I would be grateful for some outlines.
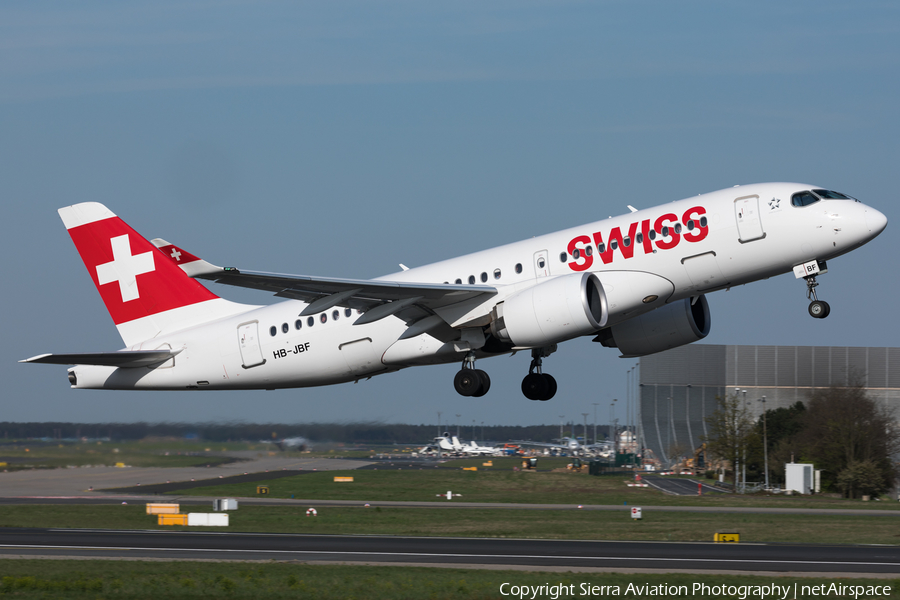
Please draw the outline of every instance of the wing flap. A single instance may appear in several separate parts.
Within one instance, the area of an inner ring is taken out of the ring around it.
[[[126,368],[147,367],[162,363],[180,353],[182,349],[175,350],[151,350],[86,353],[54,354],[43,354],[23,360],[18,362],[29,363],[76,365],[93,365]]]

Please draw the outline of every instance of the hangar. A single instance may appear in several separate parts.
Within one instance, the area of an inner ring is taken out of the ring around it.
[[[841,347],[710,345],[692,344],[641,358],[636,393],[638,397],[638,432],[644,445],[665,465],[680,455],[690,455],[701,443],[701,436],[708,435],[706,419],[717,408],[717,398],[738,391],[746,400],[754,418],[758,418],[765,408],[771,410],[804,401],[814,389],[846,384],[849,375],[862,381],[871,398],[900,409],[900,348],[870,347]]]

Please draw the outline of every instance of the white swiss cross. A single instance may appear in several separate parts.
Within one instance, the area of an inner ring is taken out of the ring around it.
[[[114,260],[111,262],[99,265],[96,268],[99,285],[103,285],[118,281],[123,303],[140,298],[136,276],[155,271],[155,266],[152,251],[137,255],[131,255],[129,236],[126,234],[110,239]]]
[[[173,249],[172,254],[171,252],[171,257],[176,260],[176,262],[180,261],[181,253],[177,249]]]

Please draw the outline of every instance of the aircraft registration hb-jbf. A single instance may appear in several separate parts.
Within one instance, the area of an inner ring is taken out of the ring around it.
[[[218,267],[160,239],[149,242],[100,203],[83,203],[58,210],[127,348],[116,352],[40,355],[23,362],[76,365],[67,372],[72,388],[181,390],[188,389],[272,389],[338,384],[419,365],[462,362],[453,384],[463,396],[483,396],[491,386],[488,374],[474,366],[477,359],[530,349],[531,365],[522,383],[523,394],[533,400],[550,400],[558,388],[553,377],[542,371],[542,362],[563,341],[586,335],[629,358],[647,355],[703,339],[710,330],[709,308],[704,294],[789,272],[806,281],[810,315],[827,318],[830,306],[816,297],[816,276],[826,271],[826,261],[857,248],[877,236],[887,226],[886,216],[849,196],[815,186],[787,183],[765,183],[731,188],[651,208],[573,228],[415,268],[371,280],[359,280],[273,274]],[[265,307],[239,304],[220,298],[201,285],[197,279],[269,291],[289,300]]]

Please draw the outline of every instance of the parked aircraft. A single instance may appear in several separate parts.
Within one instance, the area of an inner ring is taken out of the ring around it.
[[[491,456],[499,454],[499,449],[491,446],[481,446],[473,440],[464,445],[463,443],[462,452],[467,455],[478,456]]]
[[[592,444],[582,444],[577,438],[563,437],[550,442],[516,441],[515,443],[523,446],[535,448],[548,448],[552,453],[563,452],[571,455],[588,454],[603,454],[610,453],[612,449],[612,442],[604,442]]]
[[[730,188],[626,214],[369,280],[359,280],[275,274],[218,267],[158,238],[151,244],[101,203],[82,203],[58,211],[126,346],[118,352],[39,355],[22,362],[76,365],[67,371],[71,387],[94,389],[267,389],[318,386],[353,381],[418,365],[461,362],[453,384],[460,395],[481,397],[490,389],[490,376],[474,366],[479,359],[522,351],[531,352],[531,361],[521,387],[528,399],[547,400],[557,392],[557,381],[543,370],[543,361],[556,350],[557,344],[581,336],[591,336],[604,347],[617,348],[623,357],[640,357],[699,340],[710,332],[710,316],[705,294],[794,271],[806,284],[810,316],[827,318],[830,305],[816,297],[817,276],[827,271],[826,262],[867,243],[886,227],[884,214],[846,195],[816,186],[791,183],[765,183]],[[288,300],[267,307],[238,304],[220,298],[199,283],[198,279],[268,291]]]
[[[493,447],[481,446],[474,441],[463,443],[459,440],[457,436],[451,436],[447,431],[441,436],[435,437],[429,445],[421,449],[420,453],[440,452],[455,455],[492,455],[496,453],[497,449]]]

